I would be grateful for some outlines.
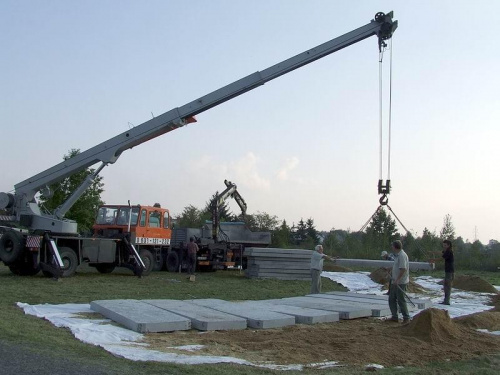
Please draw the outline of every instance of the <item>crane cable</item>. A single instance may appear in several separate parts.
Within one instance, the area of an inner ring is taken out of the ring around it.
[[[389,99],[388,122],[388,135],[387,178],[385,186],[382,181],[383,175],[383,104],[383,55],[386,49],[381,49],[379,52],[379,183],[378,188],[379,192],[382,196],[379,201],[380,204],[377,208],[374,213],[365,223],[358,232],[363,232],[369,224],[381,209],[386,206],[406,232],[408,233],[408,230],[388,204],[388,200],[387,196],[390,192],[390,180],[391,158],[392,117],[392,57],[393,48],[392,37],[390,40],[390,56],[389,79]]]

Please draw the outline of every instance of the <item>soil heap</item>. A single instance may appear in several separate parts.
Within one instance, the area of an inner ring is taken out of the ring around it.
[[[431,308],[423,311],[415,316],[413,319],[404,329],[407,335],[432,344],[446,342],[453,340],[459,340],[462,333],[460,327],[452,321],[447,311],[433,308]]]
[[[469,291],[487,293],[498,293],[497,289],[490,283],[482,278],[478,276],[474,275],[460,275],[455,277],[453,283],[453,287],[459,289]]]
[[[376,283],[384,285],[384,289],[388,289],[390,277],[387,272],[385,268],[379,268],[371,273],[369,276],[370,277],[372,281],[376,282]],[[423,289],[418,285],[410,278],[410,282],[407,289],[407,292],[414,293],[419,293],[423,292]]]
[[[486,311],[482,312],[460,317],[453,319],[454,322],[472,329],[487,329],[490,331],[500,331],[500,311]]]

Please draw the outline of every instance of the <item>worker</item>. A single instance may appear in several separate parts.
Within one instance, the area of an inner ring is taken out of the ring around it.
[[[385,250],[381,252],[381,257],[383,260],[390,261],[394,261],[395,259],[395,257],[393,253],[389,253]],[[390,273],[389,275],[389,280],[388,291],[384,294],[389,295],[390,293],[391,282]],[[383,268],[385,269],[388,274],[390,270],[390,268]]]
[[[188,274],[190,275],[194,275],[195,270],[196,266],[196,256],[199,249],[197,244],[194,242],[194,238],[190,236],[190,241],[187,245],[187,250],[188,270]]]
[[[409,283],[409,262],[408,257],[402,248],[402,241],[397,240],[392,243],[392,247],[395,258],[392,269],[391,276],[391,287],[389,291],[389,305],[392,316],[390,321],[399,322],[398,313],[398,305],[403,317],[403,323],[408,323],[410,320],[407,305],[405,298],[407,287]]]
[[[385,250],[381,252],[381,258],[384,260],[390,261],[394,261],[395,259],[395,257],[393,253],[389,253]]]
[[[454,278],[454,255],[451,241],[445,239],[442,244],[443,248],[442,257],[445,262],[445,268],[444,291],[444,301],[441,303],[445,305],[450,305],[450,300],[451,290]]]
[[[311,256],[311,262],[310,264],[312,281],[310,294],[317,294],[321,293],[321,273],[323,269],[323,262],[325,258],[334,262],[339,258],[334,258],[330,257],[323,253],[323,245],[317,245]]]

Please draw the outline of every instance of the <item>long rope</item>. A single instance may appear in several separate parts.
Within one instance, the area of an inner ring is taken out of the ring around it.
[[[382,148],[383,140],[383,96],[382,76],[383,70],[382,71],[383,64],[382,66],[383,58],[383,49],[379,53],[379,180],[382,180],[382,169],[383,147]]]
[[[388,162],[388,173],[387,171],[388,176],[387,179],[389,180],[391,179],[390,175],[391,165],[391,149],[392,117],[392,77],[393,67],[392,63],[393,49],[393,41],[392,43],[393,38],[391,38],[390,43],[390,79],[389,86],[390,84],[389,93],[389,103],[388,126]]]

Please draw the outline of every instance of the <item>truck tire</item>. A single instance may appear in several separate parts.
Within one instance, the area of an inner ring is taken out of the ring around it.
[[[64,266],[63,267],[63,272],[62,276],[65,277],[69,277],[75,274],[76,270],[78,266],[78,258],[76,254],[71,248],[67,247],[61,247],[59,250],[60,255]]]
[[[15,263],[19,259],[23,252],[24,248],[24,240],[23,236],[19,233],[11,230],[6,232],[1,236],[0,241],[0,259],[7,265],[11,265]]]
[[[167,270],[170,272],[177,272],[179,268],[179,257],[177,253],[173,251],[168,254],[166,261]]]
[[[9,268],[12,273],[16,275],[23,276],[33,276],[39,273],[40,269],[40,268],[37,263],[36,266],[31,259],[18,259],[16,262],[11,265],[9,265]]]
[[[145,268],[142,273],[142,276],[146,276],[150,274],[151,273],[153,269],[155,264],[155,260],[153,254],[148,250],[141,250],[139,254],[145,266]]]
[[[102,263],[100,264],[95,264],[95,267],[98,272],[103,274],[107,274],[113,272],[114,268],[115,270],[116,265],[112,263]]]

